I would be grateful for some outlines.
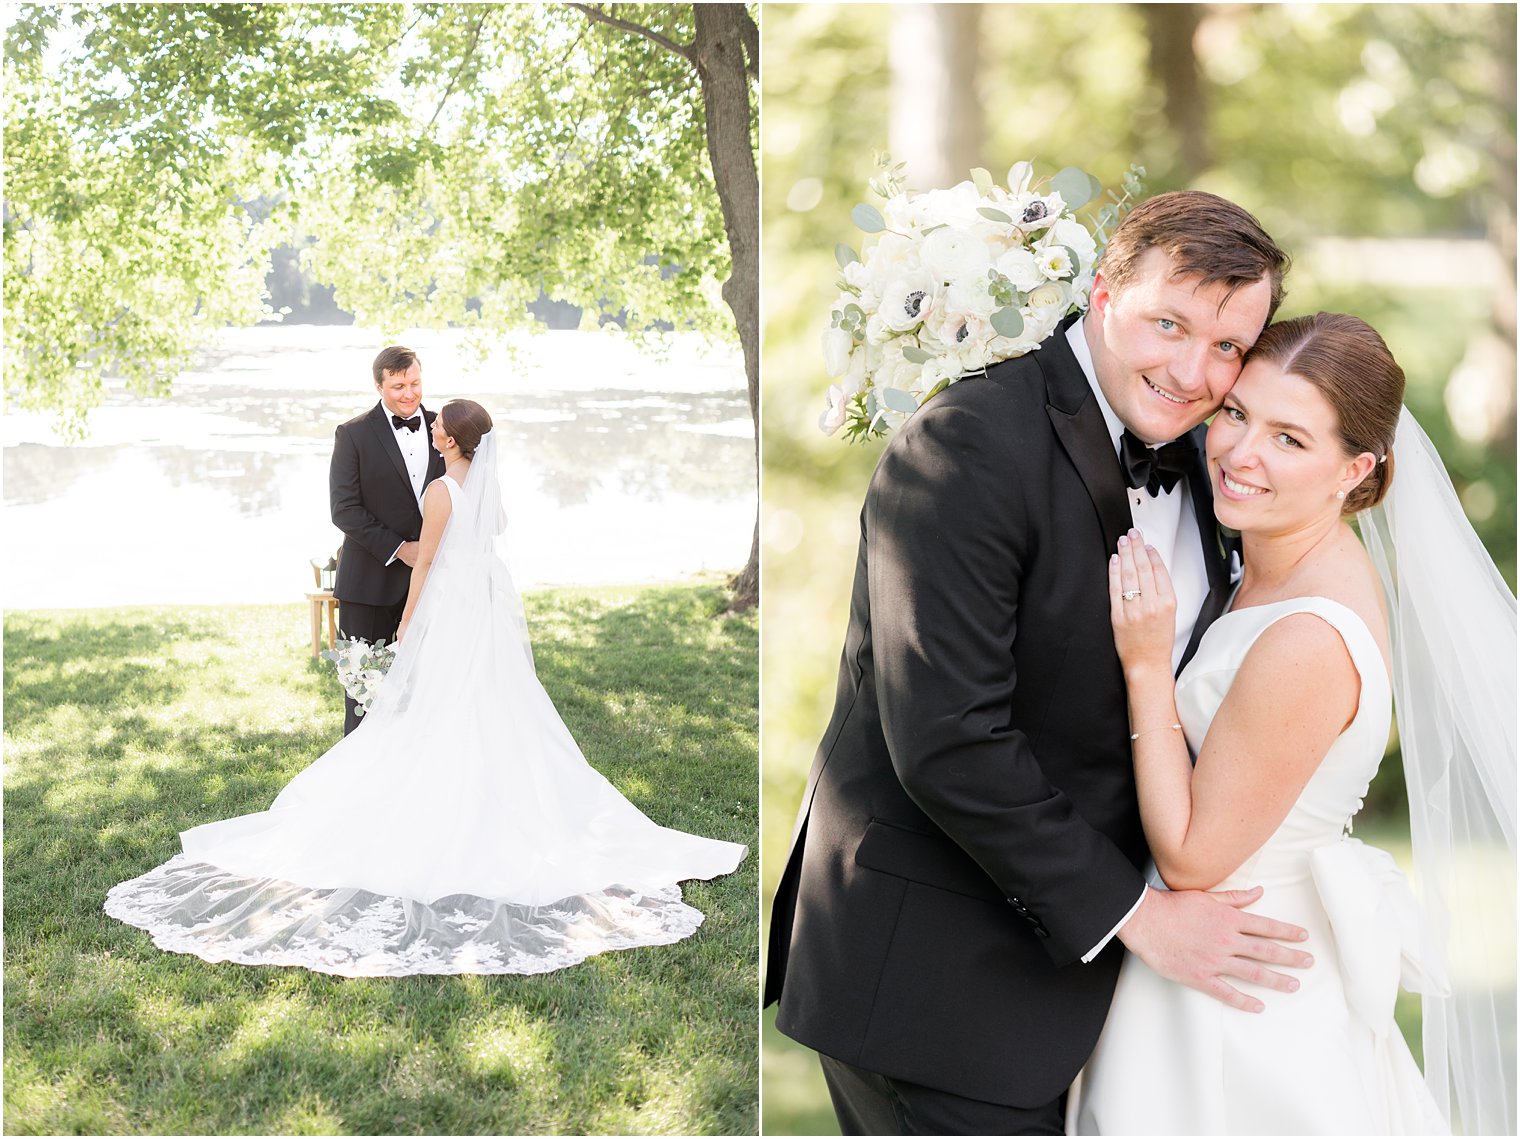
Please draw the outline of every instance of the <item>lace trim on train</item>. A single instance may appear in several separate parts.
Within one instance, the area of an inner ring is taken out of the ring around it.
[[[564,968],[606,951],[674,943],[693,934],[705,915],[682,902],[679,884],[643,892],[616,886],[542,906],[514,904],[461,894],[427,904],[352,888],[316,890],[275,879],[242,877],[180,854],[154,870],[111,888],[103,908],[108,915],[148,932],[159,949],[195,955],[210,962],[292,966],[347,977],[480,974],[539,974]]]

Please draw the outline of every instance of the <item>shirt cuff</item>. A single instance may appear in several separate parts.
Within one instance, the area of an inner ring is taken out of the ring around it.
[[[399,545],[384,565],[388,566],[396,561],[399,554],[399,549],[406,543],[404,542]]]
[[[1145,892],[1149,886],[1142,886],[1141,894],[1132,907],[1116,925],[1091,949],[1080,959],[1083,964],[1090,963],[1107,945],[1137,911],[1145,898]]]

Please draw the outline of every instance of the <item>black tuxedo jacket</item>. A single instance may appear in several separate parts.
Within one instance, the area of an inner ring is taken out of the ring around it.
[[[404,602],[410,583],[410,568],[399,560],[386,564],[401,542],[420,538],[421,514],[404,459],[396,441],[390,414],[380,402],[374,408],[337,427],[330,471],[330,503],[333,522],[345,535],[334,592],[338,600],[378,606]],[[429,457],[424,486],[444,474],[444,460],[429,443]],[[423,410],[423,433],[429,431],[437,413]]]
[[[832,719],[815,757],[772,913],[765,1002],[780,1001],[779,1030],[816,1050],[855,1066],[979,1100],[1030,1108],[1056,1099],[1085,1062],[1102,1027],[1123,953],[1116,939],[1089,965],[1079,959],[1121,921],[1140,895],[1146,850],[1133,782],[1124,684],[1110,626],[1106,560],[1132,522],[1123,477],[1102,413],[1061,330],[1036,351],[953,385],[912,416],[886,448],[866,495],[849,623]],[[1192,644],[1227,600],[1228,568],[1217,540],[1201,451],[1189,480],[1211,586]]]

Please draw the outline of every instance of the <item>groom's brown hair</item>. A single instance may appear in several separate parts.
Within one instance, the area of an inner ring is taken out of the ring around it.
[[[1283,279],[1291,260],[1275,243],[1254,216],[1236,204],[1208,192],[1191,190],[1165,193],[1144,201],[1125,216],[1101,254],[1098,267],[1112,291],[1120,291],[1135,275],[1138,261],[1148,248],[1160,248],[1168,255],[1175,278],[1200,277],[1200,285],[1226,284],[1226,300],[1238,289],[1266,278],[1271,287],[1268,323],[1284,298]]]
[[[381,386],[387,373],[395,374],[407,371],[419,359],[413,350],[403,346],[391,346],[382,350],[373,361],[372,369],[374,382],[377,387]]]

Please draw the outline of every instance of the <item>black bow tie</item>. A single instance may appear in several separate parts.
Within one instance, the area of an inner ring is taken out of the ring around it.
[[[419,430],[422,422],[422,417],[418,415],[408,419],[404,419],[398,415],[393,414],[391,418],[394,428],[399,429],[404,427],[409,430],[415,432]]]
[[[1145,488],[1153,498],[1161,489],[1169,492],[1196,462],[1197,447],[1191,437],[1187,436],[1153,450],[1126,428],[1121,435],[1120,456],[1128,487]]]

